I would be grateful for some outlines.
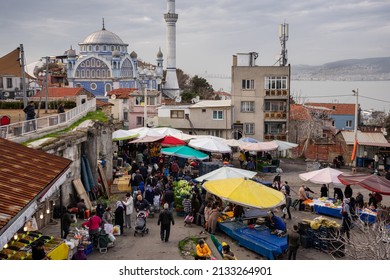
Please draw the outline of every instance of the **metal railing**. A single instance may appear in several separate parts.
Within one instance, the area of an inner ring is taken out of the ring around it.
[[[11,140],[17,138],[17,137],[30,136],[34,134],[38,134],[44,132],[48,132],[64,127],[68,126],[86,115],[88,112],[96,110],[96,99],[91,99],[80,105],[64,113],[52,115],[25,121],[14,123],[8,125],[0,126],[0,137]]]

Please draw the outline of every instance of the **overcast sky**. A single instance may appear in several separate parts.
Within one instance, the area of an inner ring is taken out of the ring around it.
[[[259,52],[258,65],[273,65],[281,49],[278,34],[278,25],[284,22],[289,24],[290,36],[287,42],[289,64],[303,64],[316,65],[343,59],[377,57],[389,56],[390,44],[390,1],[386,0],[371,1],[349,0],[239,0],[176,0],[176,13],[180,14],[177,24],[177,67],[192,75],[205,73],[230,75],[232,55],[241,52]],[[104,16],[106,29],[118,35],[124,42],[129,44],[129,52],[134,51],[145,61],[154,63],[160,45],[166,59],[166,24],[162,16],[167,10],[167,0],[117,0],[113,1],[99,0],[10,0],[2,2],[0,10],[0,57],[23,43],[28,64],[48,55],[59,55],[72,46],[79,52],[78,43],[82,42],[88,35],[102,28],[102,19]]]

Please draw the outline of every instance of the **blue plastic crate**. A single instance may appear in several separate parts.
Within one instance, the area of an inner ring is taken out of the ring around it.
[[[93,249],[93,244],[92,243],[88,244],[86,247],[85,245],[84,252],[87,256],[88,255],[91,253],[92,253]]]

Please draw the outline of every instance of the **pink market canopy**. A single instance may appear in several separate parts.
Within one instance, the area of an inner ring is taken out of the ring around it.
[[[343,173],[342,171],[328,167],[327,168],[299,174],[300,179],[304,181],[309,181],[315,184],[336,184],[340,185],[342,184],[339,179],[338,176]]]
[[[387,180],[385,177],[376,175],[377,174],[365,174],[349,175],[345,175],[341,174],[337,177],[341,182],[342,183],[346,185],[358,185],[373,192],[376,192],[385,195],[390,195],[390,180]]]

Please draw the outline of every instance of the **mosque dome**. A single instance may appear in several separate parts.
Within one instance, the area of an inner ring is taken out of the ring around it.
[[[120,57],[120,52],[118,50],[114,50],[112,53],[112,56],[115,57]]]
[[[104,29],[97,31],[87,36],[81,44],[83,45],[86,44],[108,44],[121,45],[125,45],[121,38],[117,35],[112,32],[111,32]]]
[[[136,59],[137,57],[137,53],[133,51],[132,51],[130,55],[130,56],[132,59]]]
[[[67,52],[67,56],[70,57],[76,57],[76,51],[73,49],[69,49]]]

